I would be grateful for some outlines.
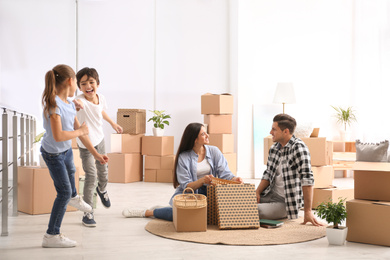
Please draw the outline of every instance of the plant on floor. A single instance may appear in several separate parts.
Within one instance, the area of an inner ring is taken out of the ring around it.
[[[166,111],[164,110],[150,110],[154,115],[150,118],[149,118],[147,122],[152,121],[153,121],[154,127],[157,128],[164,129],[164,124],[169,126],[169,121],[166,119],[170,119],[171,117],[170,115],[163,113]]]
[[[344,129],[346,132],[347,128],[347,124],[350,126],[353,122],[357,122],[355,111],[351,108],[353,107],[349,107],[346,109],[344,109],[341,107],[330,106],[334,109],[335,109],[336,113],[334,116],[337,118],[337,122],[343,125],[344,125]]]
[[[345,206],[345,198],[339,198],[339,201],[335,203],[331,200],[327,202],[323,202],[316,208],[317,212],[316,213],[320,218],[324,219],[329,223],[333,223],[333,227],[334,229],[338,229],[341,222],[345,220],[347,216],[347,214]]]

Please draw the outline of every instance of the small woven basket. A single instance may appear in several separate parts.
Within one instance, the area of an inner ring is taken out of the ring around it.
[[[194,194],[194,190],[192,188],[188,187],[184,189],[183,194],[176,195],[173,199],[173,203],[175,207],[180,208],[192,209],[197,208],[202,208],[207,206],[207,199],[205,195],[199,194]],[[187,193],[186,195],[186,190],[189,190],[193,193]]]
[[[217,178],[215,177],[211,177],[211,185],[215,186],[219,184],[240,184],[240,182],[236,181],[229,180]]]

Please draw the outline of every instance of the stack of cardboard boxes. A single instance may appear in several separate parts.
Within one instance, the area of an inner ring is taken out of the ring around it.
[[[114,183],[129,183],[143,180],[143,158],[141,154],[141,145],[142,137],[144,136],[146,127],[146,111],[142,109],[119,109],[117,113],[117,122],[123,129],[123,134],[111,134],[111,153],[108,154],[109,160],[108,164],[109,182]]]
[[[313,175],[315,181],[313,193],[313,202],[312,207],[315,208],[321,203],[330,199],[336,200],[340,197],[346,198],[348,200],[353,198],[353,189],[348,189],[338,188],[333,186],[334,172],[333,165],[333,145],[332,141],[327,141],[325,137],[310,137],[308,138],[300,138],[307,146],[310,152],[311,158],[311,163]],[[271,135],[264,139],[264,164],[267,164],[269,150],[273,143]]]
[[[201,112],[204,116],[204,124],[207,125],[207,131],[209,135],[210,146],[211,145],[217,146],[221,151],[226,159],[230,170],[235,176],[237,172],[237,156],[234,152],[234,136],[232,132],[232,125],[233,103],[234,103],[233,96],[229,94],[223,94],[219,95],[207,93],[201,96]]]
[[[144,182],[154,182],[171,183],[173,182],[174,166],[175,159],[174,152],[174,136],[144,136],[142,139],[142,155],[145,155],[145,163]]]
[[[390,210],[390,163],[370,162],[356,162],[353,168],[354,172],[354,177],[355,199],[347,201],[347,218],[346,225],[348,228],[347,241],[357,242],[380,245],[390,246],[390,224],[389,220]]]

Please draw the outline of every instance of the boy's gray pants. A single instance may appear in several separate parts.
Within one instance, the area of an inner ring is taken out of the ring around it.
[[[108,178],[108,168],[107,164],[102,165],[99,161],[95,159],[91,153],[86,149],[79,147],[80,155],[82,162],[82,166],[85,173],[85,180],[83,194],[83,198],[86,203],[93,206],[93,194],[95,190],[96,181],[98,178],[98,186],[100,191],[105,191],[107,186]],[[105,143],[103,138],[101,143],[94,147],[99,154],[105,154]]]

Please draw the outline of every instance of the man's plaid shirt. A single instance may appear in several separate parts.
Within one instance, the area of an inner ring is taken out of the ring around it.
[[[275,185],[275,178],[277,166],[281,163],[284,183],[286,210],[289,219],[293,219],[298,218],[298,212],[301,207],[303,207],[303,194],[301,186],[310,186],[314,185],[314,180],[311,168],[310,152],[304,142],[298,138],[297,139],[294,135],[282,149],[280,144],[278,143],[273,144],[270,149],[267,164],[267,168],[264,173],[262,179],[270,181],[270,185],[262,192],[261,196],[267,195]]]

